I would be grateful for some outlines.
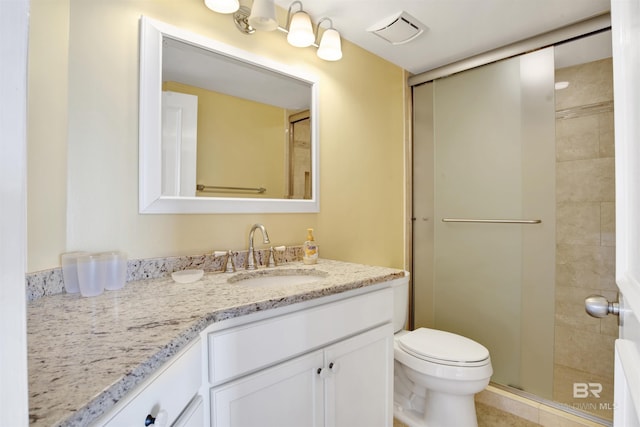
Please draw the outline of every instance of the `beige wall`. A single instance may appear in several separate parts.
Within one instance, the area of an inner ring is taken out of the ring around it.
[[[591,294],[602,294],[610,300],[616,300],[617,290],[615,283],[615,212],[612,59],[607,59],[556,71],[556,81],[570,81],[570,87],[556,92],[556,145],[557,255],[554,374],[554,400],[606,417],[612,418],[613,387],[614,341],[618,337],[617,318],[613,315],[599,320],[588,316],[584,310],[584,299]],[[601,383],[603,388],[600,399],[573,399],[573,383],[585,383]]]
[[[263,194],[249,194],[240,192],[218,193],[217,197],[249,197],[282,198],[286,195],[285,182],[286,167],[285,162],[285,152],[288,141],[286,131],[289,125],[286,115],[286,111],[282,108],[175,82],[163,82],[163,89],[197,96],[198,108],[197,133],[198,137],[197,152],[196,182],[203,185],[241,187],[262,187],[267,189]],[[198,193],[199,196],[215,196],[210,193]]]
[[[121,249],[133,259],[199,253],[216,249],[244,249],[251,223],[264,222],[275,245],[303,243],[306,227],[314,227],[323,257],[395,267],[404,266],[404,159],[403,70],[343,40],[344,59],[334,64],[317,59],[314,48],[300,49],[290,47],[279,31],[248,36],[237,31],[230,17],[209,11],[200,0],[69,0],[33,0],[30,51],[28,272],[59,266],[59,253],[79,249],[94,250]],[[312,73],[320,77],[320,214],[177,215],[138,215],[138,110],[138,22],[140,15],[149,16]]]
[[[54,266],[58,262],[56,255],[65,250],[66,232],[66,209],[68,88],[69,0],[50,1],[42,0],[31,1],[29,45],[28,111],[27,154],[28,158],[27,183],[28,256],[27,263],[28,272]]]

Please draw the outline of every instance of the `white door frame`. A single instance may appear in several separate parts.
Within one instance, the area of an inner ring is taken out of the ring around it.
[[[640,0],[611,0],[611,9],[614,80],[614,101],[616,168],[616,282],[620,290],[620,299],[623,309],[620,315],[620,339],[616,340],[615,351],[614,396],[614,427],[640,427],[640,224],[640,129],[638,119],[640,112],[640,82],[638,78],[640,71]]]
[[[28,426],[28,391],[25,282],[26,260],[26,127],[28,28],[29,0],[0,1],[0,128],[2,132],[0,139],[0,350],[0,426]]]
[[[162,98],[162,185],[162,194],[166,196],[195,197],[197,181],[196,177],[197,159],[198,97],[194,95],[170,91],[162,91]]]

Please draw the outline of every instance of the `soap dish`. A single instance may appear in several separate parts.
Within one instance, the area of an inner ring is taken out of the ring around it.
[[[174,281],[185,284],[194,282],[198,280],[203,277],[204,271],[201,269],[187,269],[189,270],[184,270],[173,272],[171,275]]]

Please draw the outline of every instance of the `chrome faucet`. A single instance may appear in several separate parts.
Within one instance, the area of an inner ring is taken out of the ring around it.
[[[263,244],[269,244],[270,242],[269,237],[266,228],[261,224],[254,224],[251,229],[249,235],[249,248],[247,256],[247,269],[251,270],[256,269],[255,264],[254,243],[253,245],[254,238],[254,234],[256,229],[260,229],[262,233],[263,237]]]

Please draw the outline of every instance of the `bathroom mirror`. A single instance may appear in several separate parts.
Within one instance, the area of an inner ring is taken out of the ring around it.
[[[318,116],[318,81],[314,76],[214,40],[146,17],[141,17],[140,54],[139,213],[274,213],[319,212],[318,143],[317,130]]]

